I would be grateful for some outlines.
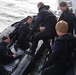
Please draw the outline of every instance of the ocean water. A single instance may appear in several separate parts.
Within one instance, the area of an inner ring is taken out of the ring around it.
[[[38,13],[37,6],[36,6],[38,2],[43,2],[47,5],[49,5],[51,10],[54,11],[58,10],[57,9],[57,4],[58,6],[57,2],[58,3],[57,1],[59,0],[0,0],[0,32],[1,32],[6,28],[15,22],[16,22],[24,18],[29,15],[34,15]]]

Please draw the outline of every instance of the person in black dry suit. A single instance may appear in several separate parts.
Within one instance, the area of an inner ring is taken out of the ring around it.
[[[43,4],[45,3],[39,2],[37,6],[39,10],[39,14],[38,12],[37,17],[34,25],[32,30],[28,36],[27,39],[29,39],[31,35],[35,34],[34,33],[40,25],[41,23],[43,26],[44,27],[40,27],[40,32],[35,36],[33,40],[33,44],[30,51],[26,51],[26,53],[30,55],[34,55],[36,48],[38,44],[39,39],[40,40],[43,40],[45,44],[46,43],[49,47],[50,49],[50,43],[48,43],[48,40],[54,38],[56,35],[55,26],[57,22],[56,18],[53,13],[49,10],[50,7]]]
[[[69,26],[68,32],[73,34],[73,28],[75,31],[75,35],[76,33],[76,18],[74,14],[73,14],[71,10],[70,11],[66,2],[62,2],[58,5],[60,5],[60,10],[61,8],[62,13],[59,19],[59,21],[62,20],[66,21],[67,23],[68,21],[68,28]]]
[[[0,63],[4,65],[9,63],[13,61],[18,58],[19,58],[16,54],[12,53],[10,49],[6,47],[8,46],[7,45],[10,41],[9,37],[5,36],[2,37],[2,42],[0,42]]]
[[[68,23],[62,20],[60,21],[56,24],[56,31],[58,36],[59,36],[54,43],[52,50],[52,54],[51,52],[50,56],[43,66],[42,70],[43,70],[45,71],[41,74],[43,75],[65,75],[67,67],[69,64],[71,58],[72,52],[72,51],[74,48],[74,37],[70,34],[68,34]]]
[[[26,38],[29,33],[31,30],[31,26],[33,19],[33,17],[29,16],[28,17],[27,15],[26,20],[21,26],[20,24],[20,28],[18,30],[19,37],[18,40],[17,45],[14,46],[17,51],[17,47],[19,47],[23,50],[27,49],[29,47],[29,43],[28,45]]]

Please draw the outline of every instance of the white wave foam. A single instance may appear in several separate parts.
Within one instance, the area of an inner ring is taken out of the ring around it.
[[[37,3],[42,1],[43,2],[46,4],[50,5],[51,9],[55,11],[57,7],[56,8],[57,4],[57,0],[0,0],[0,28],[2,29],[1,25],[4,26],[2,25],[7,26],[17,21],[22,19],[28,15],[32,15],[37,14],[38,10],[36,4],[37,6]],[[4,27],[3,26],[3,28],[4,28]]]

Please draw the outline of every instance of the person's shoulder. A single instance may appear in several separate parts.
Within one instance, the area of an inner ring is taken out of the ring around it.
[[[41,9],[43,10],[39,11],[39,13],[43,13],[42,14],[47,12],[50,11],[50,12],[52,11],[45,9]]]
[[[57,40],[54,42],[53,49],[56,50],[63,50],[63,46],[64,48],[63,43],[63,42],[59,40]]]
[[[44,10],[41,10],[41,12],[40,10],[38,14],[43,14],[44,12]]]
[[[27,26],[28,25],[25,21],[22,26],[23,28]]]
[[[65,11],[61,14],[67,16],[72,13],[68,10]]]
[[[59,46],[60,45],[61,46],[62,45],[64,41],[60,40],[61,39],[56,39],[56,42],[55,40],[54,44]]]
[[[0,42],[0,49],[4,48],[4,46],[2,42]]]
[[[69,11],[67,14],[72,17],[75,17],[75,14],[73,12]]]
[[[58,37],[55,42],[55,45],[59,46],[63,46],[63,45],[65,41],[61,39],[64,37]]]
[[[71,14],[68,12],[63,12],[62,15],[63,16],[67,17],[68,16]]]
[[[75,14],[74,13],[70,13],[70,16],[76,18]]]
[[[3,42],[0,42],[0,46],[4,45],[3,44]]]

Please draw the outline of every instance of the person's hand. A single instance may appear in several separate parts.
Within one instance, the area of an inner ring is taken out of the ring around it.
[[[76,34],[74,36],[76,39]]]
[[[13,58],[16,58],[18,56],[15,54],[13,54]]]
[[[45,30],[45,27],[40,27],[40,30],[41,32]]]

